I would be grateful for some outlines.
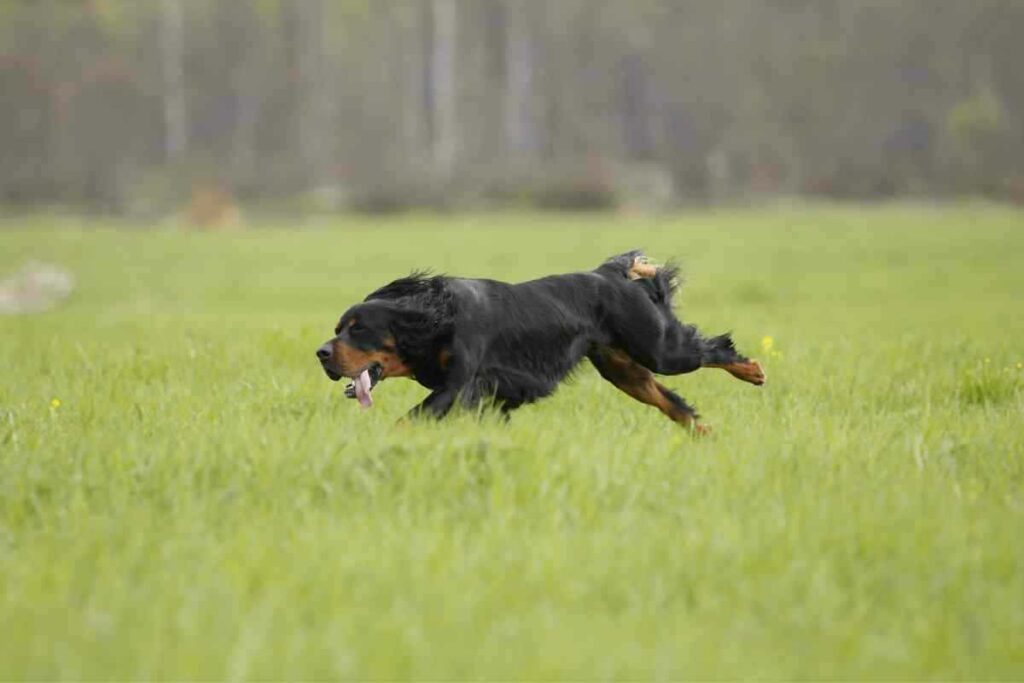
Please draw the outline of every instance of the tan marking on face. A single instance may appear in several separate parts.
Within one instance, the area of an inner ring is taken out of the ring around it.
[[[341,333],[343,329],[351,328],[355,323],[358,317],[354,316],[342,326],[340,319],[334,330],[336,336]]]
[[[351,377],[355,373],[374,363],[378,363],[382,370],[381,379],[392,377],[407,377],[412,375],[411,369],[406,366],[395,350],[393,339],[389,337],[385,340],[383,348],[367,351],[359,350],[337,339],[332,342],[333,354],[338,361],[341,373]]]

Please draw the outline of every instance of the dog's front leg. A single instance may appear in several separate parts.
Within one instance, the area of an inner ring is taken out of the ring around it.
[[[446,387],[432,391],[423,401],[412,409],[407,415],[408,418],[413,419],[421,417],[432,417],[436,419],[441,419],[449,412],[459,394],[459,390]]]
[[[424,416],[440,419],[446,416],[457,402],[468,408],[474,408],[487,393],[482,382],[477,376],[478,364],[467,360],[479,357],[462,346],[452,344],[456,351],[443,386],[433,390],[425,399],[408,413],[407,417],[414,418]]]

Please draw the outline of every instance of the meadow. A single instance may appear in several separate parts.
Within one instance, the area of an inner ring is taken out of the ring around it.
[[[47,216],[0,220],[0,273],[33,258],[63,265],[75,274],[78,286],[66,303],[46,313],[0,319],[0,679],[760,679],[1024,679],[1024,213],[981,203],[876,207],[787,206],[647,216],[510,214],[316,219],[296,229],[281,220],[233,234],[206,234]],[[390,380],[376,388],[374,408],[364,412],[321,373],[313,355],[343,310],[378,285],[417,268],[515,281],[593,267],[605,257],[640,245],[656,258],[679,257],[687,280],[678,310],[709,334],[731,330],[740,348],[765,363],[769,382],[758,389],[713,369],[664,380],[698,408],[715,433],[698,439],[603,382],[587,364],[551,398],[516,412],[508,425],[490,414],[462,414],[442,423],[395,423],[426,391],[410,381]]]

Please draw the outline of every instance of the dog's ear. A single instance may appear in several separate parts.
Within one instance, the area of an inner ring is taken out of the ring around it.
[[[428,333],[432,327],[430,317],[427,313],[416,309],[392,305],[389,309],[390,316],[389,328],[396,340],[410,338],[420,337]]]
[[[451,321],[440,320],[436,316],[422,310],[393,304],[389,309],[390,314],[389,329],[395,342],[398,353],[404,359],[411,360],[432,354],[436,346],[451,337]]]

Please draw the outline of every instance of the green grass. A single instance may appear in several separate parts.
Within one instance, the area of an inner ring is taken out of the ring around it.
[[[695,213],[669,218],[509,215],[324,221],[294,232],[281,225],[233,235],[121,230],[63,220],[5,221],[0,229],[0,271],[33,257],[65,265],[79,278],[73,297],[53,312],[0,320],[0,679],[251,678],[499,679],[860,678],[1024,678],[1024,352],[1024,215],[1001,208],[963,205],[941,207],[817,208]],[[716,427],[712,437],[696,440],[655,411],[620,394],[586,366],[551,398],[517,412],[509,424],[465,414],[439,424],[396,425],[396,419],[426,393],[414,383],[394,379],[377,388],[375,408],[364,412],[321,374],[313,355],[342,310],[375,286],[417,267],[512,280],[593,267],[608,255],[636,246],[657,257],[680,256],[684,266],[683,317],[710,333],[732,330],[741,349],[765,361],[769,383],[760,390],[713,370],[666,379]]]

